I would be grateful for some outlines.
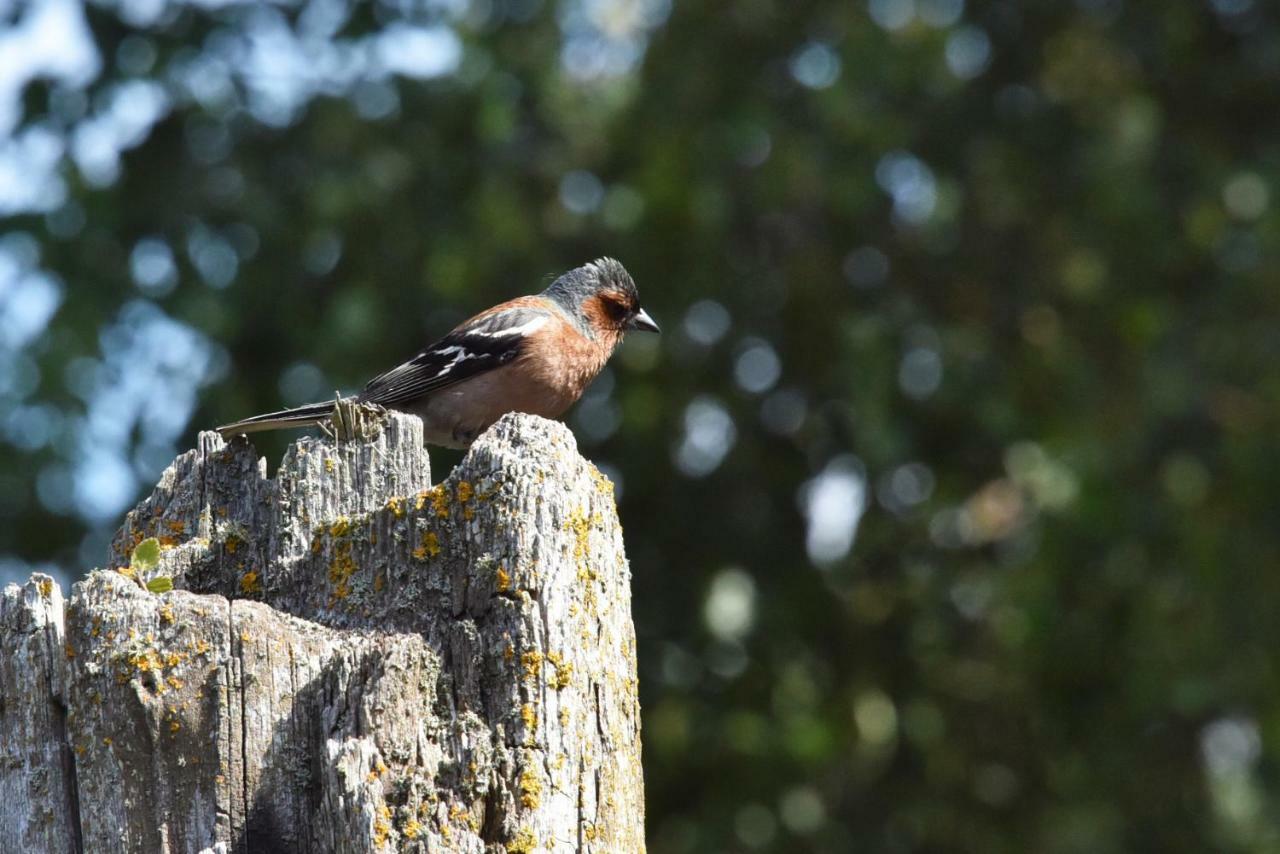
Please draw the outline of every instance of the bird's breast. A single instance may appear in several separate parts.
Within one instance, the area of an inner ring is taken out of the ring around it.
[[[508,412],[521,412],[557,419],[574,403],[599,373],[614,348],[610,342],[581,340],[557,342],[539,337],[529,340],[520,356],[510,363],[431,394],[412,409],[423,418],[428,443],[452,447],[466,447],[481,433]]]

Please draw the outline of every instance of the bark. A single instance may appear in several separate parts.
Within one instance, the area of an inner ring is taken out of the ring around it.
[[[115,541],[110,566],[76,583],[63,621],[61,593],[47,577],[7,588],[0,603],[1,750],[0,850],[112,852],[643,851],[643,807],[634,634],[630,616],[629,572],[609,481],[579,455],[566,427],[530,416],[508,416],[483,435],[447,480],[432,488],[418,419],[391,413],[380,435],[368,440],[302,439],[291,448],[274,479],[243,438],[229,444],[208,432],[167,470],[152,495],[130,514]],[[164,543],[159,566],[146,574],[129,565],[133,546],[152,535]],[[179,589],[157,595],[142,585],[153,576],[169,576]]]

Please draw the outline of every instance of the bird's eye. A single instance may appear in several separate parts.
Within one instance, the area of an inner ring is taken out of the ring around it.
[[[623,320],[628,314],[628,310],[626,306],[614,300],[608,299],[603,300],[605,310],[611,319],[616,320]]]

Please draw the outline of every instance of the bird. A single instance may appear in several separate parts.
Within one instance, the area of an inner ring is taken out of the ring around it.
[[[530,413],[553,419],[563,414],[595,379],[628,331],[661,332],[657,322],[641,307],[636,284],[622,264],[611,257],[602,257],[560,275],[541,293],[514,298],[474,315],[403,363],[373,378],[350,400],[414,414],[422,418],[425,444],[464,449],[503,415],[510,412]],[[335,409],[333,400],[257,415],[215,428],[225,438],[250,432],[321,425]]]

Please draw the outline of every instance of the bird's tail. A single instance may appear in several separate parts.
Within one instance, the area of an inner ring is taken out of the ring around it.
[[[239,434],[285,428],[295,428],[313,425],[323,420],[333,412],[334,401],[304,405],[289,409],[262,414],[217,427],[216,429],[225,439]]]

